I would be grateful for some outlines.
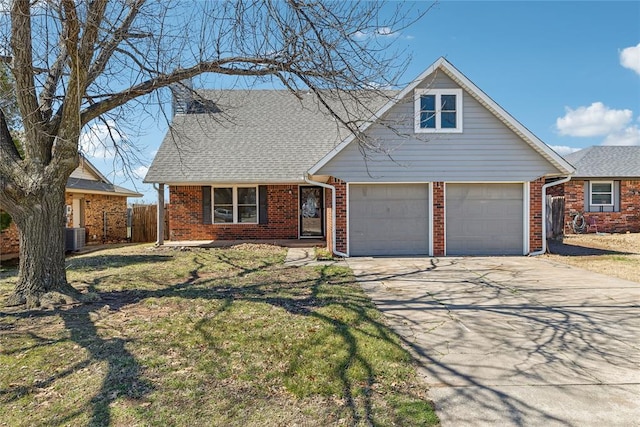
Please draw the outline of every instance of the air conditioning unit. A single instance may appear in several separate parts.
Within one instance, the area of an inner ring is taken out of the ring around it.
[[[85,228],[67,228],[65,238],[65,251],[77,251],[81,249],[85,246]]]

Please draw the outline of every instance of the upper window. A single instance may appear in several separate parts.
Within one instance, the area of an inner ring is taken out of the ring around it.
[[[457,133],[462,132],[462,89],[415,89],[415,96],[414,104],[415,112],[415,132],[432,133]]]
[[[213,223],[258,223],[257,187],[213,187]]]
[[[609,206],[613,205],[613,190],[614,186],[612,181],[603,182],[597,181],[590,181],[591,188],[590,195],[590,205],[595,206]]]

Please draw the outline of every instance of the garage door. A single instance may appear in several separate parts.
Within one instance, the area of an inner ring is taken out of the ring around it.
[[[349,236],[350,256],[373,255],[421,255],[428,254],[428,184],[380,184],[356,185],[349,185]]]
[[[446,255],[523,255],[523,184],[446,184]]]

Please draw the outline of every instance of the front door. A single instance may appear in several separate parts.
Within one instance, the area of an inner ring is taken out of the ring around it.
[[[324,210],[323,197],[323,187],[300,187],[300,198],[299,202],[300,210],[300,237],[323,237],[324,233],[323,214]]]

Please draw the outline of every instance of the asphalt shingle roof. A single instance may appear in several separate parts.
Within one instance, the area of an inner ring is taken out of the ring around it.
[[[100,181],[96,181],[78,178],[69,178],[66,185],[66,189],[75,190],[81,190],[89,192],[96,192],[111,193],[116,196],[131,197],[142,197],[142,194],[141,194],[113,184]]]
[[[640,146],[593,146],[567,155],[563,157],[576,168],[574,178],[613,178],[617,177],[634,178],[640,177]]]
[[[208,90],[199,92],[204,98],[213,100],[220,112],[200,114],[178,114],[173,118],[171,129],[165,137],[145,178],[145,182],[194,184],[219,183],[301,182],[305,172],[333,148],[348,136],[346,129],[333,118],[318,102],[316,97],[308,93],[301,93],[301,100],[286,90]],[[389,99],[385,97],[378,97],[367,102],[367,109],[360,108],[359,117],[367,119]],[[343,111],[347,108],[334,99],[332,107]],[[353,114],[354,108],[348,108]]]

